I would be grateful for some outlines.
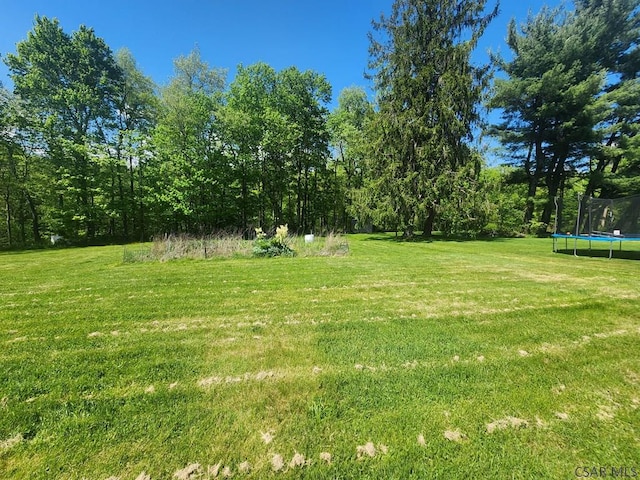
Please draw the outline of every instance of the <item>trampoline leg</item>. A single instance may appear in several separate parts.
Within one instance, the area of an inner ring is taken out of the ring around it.
[[[610,244],[610,252],[609,259],[613,258],[612,257],[613,245],[613,241],[611,241]]]

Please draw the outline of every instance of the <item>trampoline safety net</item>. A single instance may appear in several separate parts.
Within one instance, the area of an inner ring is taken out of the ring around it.
[[[640,195],[629,196],[613,199],[594,198],[579,195],[575,198],[556,199],[556,213],[554,233],[580,236],[601,237],[640,238]]]

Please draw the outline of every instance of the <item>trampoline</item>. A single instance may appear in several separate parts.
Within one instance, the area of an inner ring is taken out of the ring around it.
[[[612,259],[615,245],[622,252],[624,242],[640,242],[640,195],[611,199],[594,198],[578,195],[576,202],[569,202],[565,203],[559,199],[556,199],[556,213],[553,237],[553,252],[559,252],[558,244],[564,239],[565,250],[569,250],[569,241],[573,240],[573,256],[578,256],[578,242],[588,242],[588,251],[592,253],[592,244],[609,244],[608,257]]]

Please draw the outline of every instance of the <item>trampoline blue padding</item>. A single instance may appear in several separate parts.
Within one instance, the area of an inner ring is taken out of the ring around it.
[[[574,239],[574,255],[577,256],[577,244],[578,240],[593,242],[609,242],[610,245],[609,258],[612,258],[613,250],[613,242],[619,242],[621,249],[622,242],[627,241],[640,241],[640,235],[583,235],[561,234],[556,233],[552,234],[553,242],[553,252],[558,252],[557,243],[558,239],[565,239],[566,246],[568,246],[568,239]]]

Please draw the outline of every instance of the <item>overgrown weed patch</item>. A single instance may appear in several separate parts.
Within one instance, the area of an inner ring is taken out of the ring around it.
[[[278,256],[269,254],[256,255],[256,240],[247,240],[240,235],[222,234],[200,237],[196,237],[185,235],[167,235],[156,239],[150,244],[129,245],[123,246],[122,263],[131,263],[157,261],[162,262],[185,259],[198,259],[202,260],[213,259],[248,258],[254,256]],[[324,237],[315,237],[313,242],[306,242],[303,237],[287,237],[287,244],[290,248],[286,256],[312,257],[317,256],[342,256],[348,254],[349,250],[348,241],[344,235],[330,233]]]

